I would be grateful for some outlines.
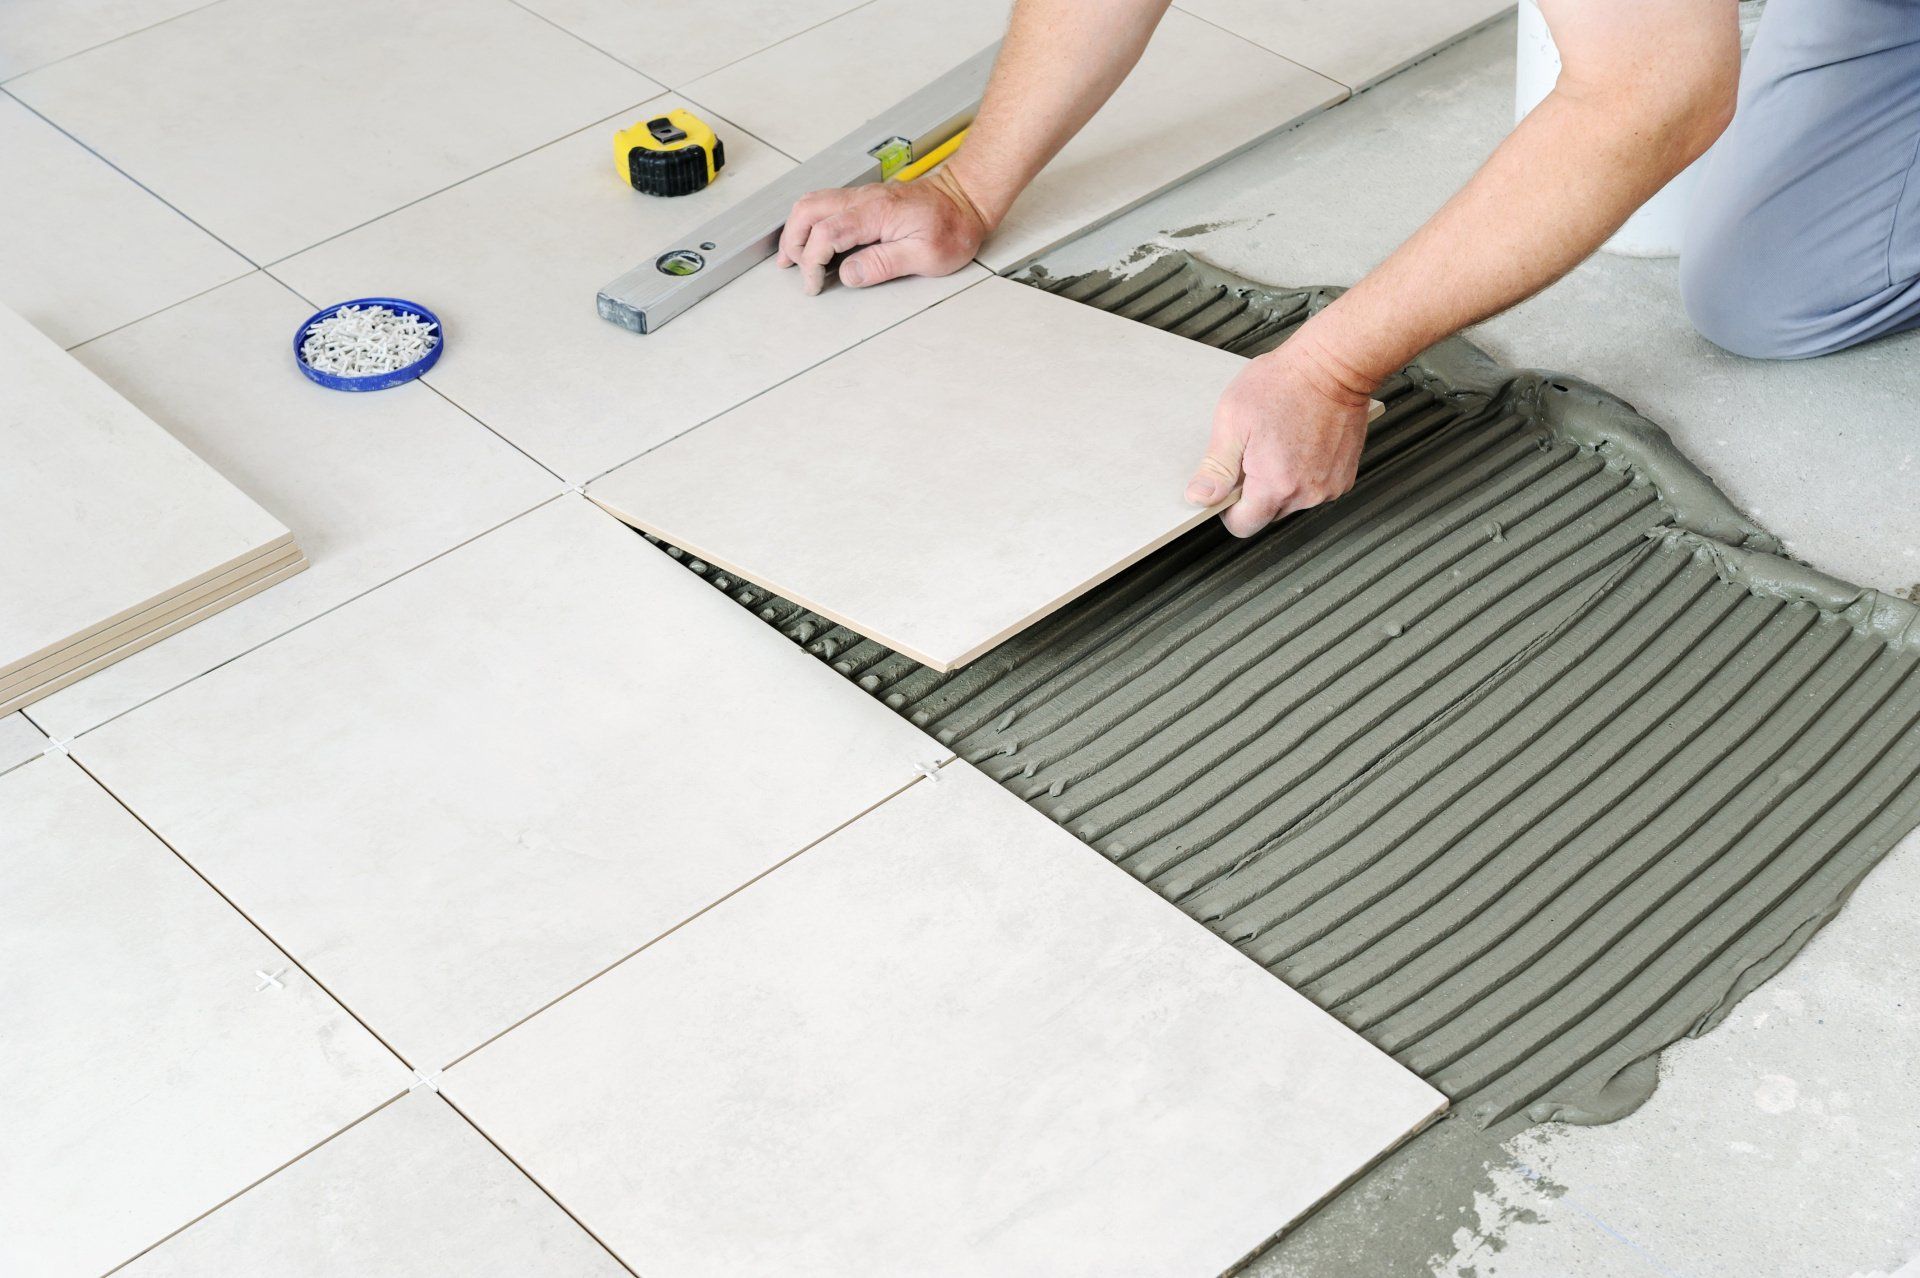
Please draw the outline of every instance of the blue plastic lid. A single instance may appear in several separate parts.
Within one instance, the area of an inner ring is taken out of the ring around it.
[[[445,347],[445,333],[437,317],[425,307],[407,300],[387,297],[367,297],[339,303],[318,311],[299,326],[294,334],[292,344],[297,365],[310,380],[329,389],[353,392],[372,391],[390,388],[417,378],[434,366]],[[432,326],[438,339],[426,354],[409,365],[384,373],[361,376],[340,375],[320,371],[308,365],[301,353],[302,342],[311,327],[349,306],[365,307],[382,306],[395,313],[415,315]]]

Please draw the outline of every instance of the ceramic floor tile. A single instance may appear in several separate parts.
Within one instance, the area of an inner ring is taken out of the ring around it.
[[[991,278],[616,471],[588,488],[589,495],[627,521],[937,669],[956,668],[1209,516],[1182,496],[1221,391],[1245,362],[1236,356],[1006,280]],[[910,408],[872,389],[898,383],[900,369],[914,370]]]
[[[683,87],[685,92],[798,160],[806,160],[1002,36],[1012,0],[952,0],[934,7],[917,0],[875,0]]]
[[[87,735],[74,746],[91,768],[415,1066],[442,1066],[896,790],[943,750],[588,502],[573,496],[555,501]]]
[[[11,0],[0,8],[0,81],[201,7],[210,0]]]
[[[6,156],[8,180],[0,184],[0,300],[63,346],[71,346],[248,272],[250,264],[9,96],[0,93],[0,153]]]
[[[693,1274],[1214,1275],[1230,1267],[1444,1108],[1438,1093],[976,770],[958,762],[904,792],[725,903],[449,1070],[441,1083],[452,1100],[636,1271],[659,1278]]]
[[[93,631],[172,597],[288,540],[288,528],[23,319],[0,306],[0,488],[0,617],[0,669],[12,672],[52,654]]]
[[[313,309],[274,279],[257,273],[79,348],[74,355],[223,475],[288,521],[312,564],[305,574],[37,703],[36,718],[58,736],[72,737],[247,650],[535,505],[558,489],[554,478],[425,386],[404,386],[370,395],[323,390],[299,375],[291,351],[292,336]]]
[[[0,1105],[8,1134],[0,1146],[0,1271],[43,1278],[100,1273],[145,1248],[404,1090],[409,1076],[397,1061],[69,759],[46,756],[0,777],[0,998],[7,1029],[0,1037]]]
[[[1198,171],[1347,95],[1341,85],[1177,9],[1163,19],[1139,65],[1107,104],[1030,186],[980,254],[980,261],[1003,274],[1091,225],[1117,215]],[[943,7],[940,22],[930,22],[925,7],[910,0],[880,0],[690,84],[686,91],[794,156],[810,157],[1001,34],[1007,7],[1003,0],[971,0]],[[875,68],[871,50],[889,49],[884,65]]]
[[[529,1275],[563,1275],[567,1278],[625,1278],[628,1272],[439,1097],[422,1088],[389,1105],[122,1270],[119,1278],[204,1278],[208,1275],[270,1275],[281,1278],[522,1278]]]
[[[275,267],[275,273],[312,299],[336,300],[378,290],[414,297],[436,310],[448,326],[448,350],[426,380],[573,483],[591,478],[979,279],[979,270],[866,291],[834,289],[812,298],[803,295],[797,275],[764,263],[653,334],[637,335],[598,318],[597,291],[636,262],[793,167],[789,161],[697,106],[726,142],[729,162],[716,186],[690,196],[659,200],[624,187],[612,168],[611,137],[615,128],[681,104],[662,97]]]
[[[1512,0],[1181,0],[1179,8],[1242,36],[1358,91],[1513,9]]]
[[[7,88],[236,249],[261,264],[289,254],[536,147],[657,90],[659,86],[507,0],[473,0],[451,7],[348,0],[322,6],[258,0],[226,0],[10,81]]]
[[[24,714],[16,712],[0,718],[0,771],[8,770],[40,754],[47,744],[47,737]]]
[[[861,0],[709,0],[701,5],[697,21],[687,21],[687,9],[666,0],[520,0],[527,7],[664,84],[676,87],[770,46],[858,6]]]

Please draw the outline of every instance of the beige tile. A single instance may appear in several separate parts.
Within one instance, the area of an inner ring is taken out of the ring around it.
[[[450,1070],[441,1083],[456,1104],[640,1274],[1213,1275],[1232,1266],[1445,1107],[1439,1094],[970,766],[955,762]]]
[[[1090,226],[1123,212],[1163,189],[1347,95],[1340,85],[1176,9],[1165,16],[1140,63],[1110,101],[1032,184],[980,255],[980,261],[1003,274]],[[794,156],[806,158],[858,127],[1002,33],[1007,7],[1003,0],[966,0],[941,7],[937,22],[916,0],[879,0],[688,85],[686,91]]]
[[[83,737],[74,747],[85,763],[413,1064],[437,1069],[901,787],[922,763],[946,752],[579,496],[545,506]]]
[[[287,540],[289,531],[278,520],[19,316],[0,309],[0,492],[0,638],[0,670],[11,672],[44,658],[90,632],[148,608]]]
[[[52,696],[36,706],[36,719],[67,738],[174,687],[540,503],[560,486],[550,475],[430,389],[413,384],[367,395],[327,391],[300,376],[291,351],[293,335],[314,308],[274,280],[259,272],[77,349],[75,356],[225,476],[289,522],[313,566],[296,578]]]
[[[727,145],[728,164],[717,184],[702,193],[670,199],[643,196],[622,183],[613,169],[611,138],[615,128],[682,103],[671,96],[653,101],[282,264],[274,272],[310,298],[339,300],[379,287],[417,298],[440,313],[449,328],[447,352],[426,380],[572,483],[597,475],[937,301],[979,277],[977,268],[942,280],[906,281],[896,288],[803,295],[797,275],[763,264],[656,332],[641,337],[597,317],[597,290],[633,265],[791,168],[792,163],[702,108]]]
[[[167,1235],[402,1091],[409,1078],[401,1064],[69,759],[46,756],[0,777],[0,1005],[6,1008],[6,1032],[0,1035],[0,1108],[8,1117],[0,1153],[0,1272],[49,1277],[100,1273]]]
[[[0,81],[200,7],[210,0],[10,0],[0,8]]]
[[[699,7],[697,18],[689,21],[689,10],[669,0],[522,0],[523,5],[666,85],[675,87],[768,47],[858,6],[861,0],[708,0]]]
[[[384,1108],[121,1271],[122,1278],[206,1278],[210,1275],[271,1275],[277,1278],[521,1278],[542,1274],[575,1278],[625,1278],[628,1272],[440,1098],[422,1087]]]
[[[1347,96],[1346,88],[1176,9],[1166,13],[1139,64],[1106,105],[1034,180],[977,256],[994,271],[1009,273],[1048,250]]]
[[[1358,91],[1513,9],[1512,0],[1181,0],[1179,7]]]
[[[876,0],[684,86],[684,92],[797,159],[806,160],[1002,36],[1012,0],[950,0],[933,7],[920,0]]]
[[[588,495],[625,520],[941,670],[959,666],[1206,518],[1182,493],[1204,446],[1218,394],[1245,362],[1238,357],[1011,281],[992,278],[614,472],[588,489]]]
[[[322,5],[227,0],[10,81],[7,88],[256,263],[268,263],[525,152],[658,90],[655,84],[507,0],[469,0],[453,7],[348,0]]]
[[[248,272],[251,264],[11,98],[0,93],[0,153],[6,156],[7,180],[0,183],[0,303],[10,307],[63,346],[71,346]]]
[[[40,754],[47,744],[47,737],[23,714],[18,712],[0,717],[0,771],[8,770]]]

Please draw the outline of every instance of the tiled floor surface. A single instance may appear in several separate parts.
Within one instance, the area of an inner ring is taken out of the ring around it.
[[[652,244],[704,219],[997,34],[1003,0],[927,8],[881,0],[740,0],[708,7],[682,39],[657,35],[685,12],[648,0],[478,0],[458,6],[289,5],[272,0],[23,0],[0,11],[0,297],[295,530],[314,564],[307,573],[0,723],[0,989],[7,1015],[0,1267],[36,1274],[310,1272],[625,1273],[648,1235],[624,1189],[659,1172],[616,1140],[586,1158],[541,1136],[549,1116],[500,1081],[518,1051],[571,1122],[645,1106],[635,1087],[574,1088],[551,1043],[579,1016],[661,997],[644,976],[702,945],[759,959],[804,986],[805,919],[733,944],[727,923],[774,907],[780,865],[926,785],[944,750],[777,639],[570,490],[1299,118],[1485,18],[1486,0],[1454,0],[1391,49],[1343,46],[1340,5],[1300,5],[1299,46],[1248,19],[1177,8],[1129,91],[1054,167],[978,265],[947,279],[804,299],[791,278],[764,267],[644,342],[597,320],[590,294]],[[1275,1190],[1181,1214],[1187,1233],[1130,1238],[1128,1202],[1204,1187],[1212,1158],[1131,1170],[1076,1165],[1070,1133],[1023,1129],[985,1141],[917,1206],[964,1234],[949,1191],[965,1187],[974,1213],[1011,1209],[1022,1174],[1079,1189],[1013,1237],[1117,1269],[1218,1268],[1291,1213]],[[294,376],[286,344],[316,305],[376,292],[420,297],[447,320],[447,357],[423,383],[375,396],[328,395]],[[610,127],[681,101],[714,119],[729,142],[729,176],[711,192],[668,203],[633,196],[608,172]],[[964,950],[901,953],[935,1001],[901,1009],[940,1025],[991,1025],[1013,994],[1064,972],[1045,943],[975,903],[960,932],[1020,960],[992,982]],[[1231,1149],[1238,1135],[1201,1093],[1079,1118],[1081,1133],[1139,1123],[1138,1150]],[[1099,1045],[1127,1020],[1095,1021],[1046,1067],[1061,1088],[1098,1077],[1132,1097],[1192,1075],[1178,1059],[1125,1079]],[[1323,1193],[1425,1117],[1421,1092],[1320,1173]],[[658,1011],[704,1033],[739,1033],[724,999],[759,987],[752,979]],[[1250,1088],[1234,1119],[1288,1094],[1225,1052],[1214,1097]],[[1177,1024],[1164,989],[1107,981],[1139,1025]],[[1161,147],[1159,96],[1213,140],[1199,159]],[[1345,1069],[1347,1087],[1382,1098],[1406,1081],[1366,1048]],[[733,1271],[789,1267],[772,1234]],[[894,921],[929,906],[905,879],[891,889]],[[862,1089],[868,1076],[829,1069],[805,1086]],[[838,1009],[854,1039],[875,1027],[858,1005]],[[628,961],[684,924],[680,948]],[[1069,1246],[1098,1222],[1105,1250]],[[802,1121],[777,1139],[825,1139]],[[795,1182],[833,1206],[834,1186]],[[816,883],[821,918],[839,898]]]
[[[48,1151],[0,1184],[24,1221],[1,1232],[45,1273],[134,1273],[407,1272],[617,1274],[632,1215],[586,1202],[609,1190],[525,1130],[546,1118],[511,1105],[492,1129],[481,1075],[543,1006],[652,1005],[635,950],[724,897],[743,905],[781,880],[756,876],[920,780],[941,751],[752,629],[718,626],[722,602],[565,492],[983,278],[984,273],[808,301],[766,269],[641,343],[597,320],[584,299],[639,252],[732,198],[726,187],[667,206],[624,197],[606,169],[608,123],[678,99],[726,123],[735,191],[781,172],[849,125],[993,35],[997,0],[952,6],[934,30],[888,0],[747,0],[716,6],[685,40],[657,40],[654,0],[479,0],[438,21],[366,0],[321,10],[260,0],[19,0],[0,8],[0,296],[297,531],[315,561],[308,573],[21,714],[0,718],[0,981],[8,1150]],[[1712,1035],[1671,1052],[1653,1102],[1623,1124],[1466,1143],[1442,1123],[1256,1263],[1258,1275],[1889,1274],[1920,1250],[1910,955],[1920,844],[1898,850],[1810,949]],[[1479,334],[1506,361],[1568,368],[1636,401],[1802,557],[1876,588],[1909,590],[1920,578],[1910,413],[1920,382],[1913,338],[1794,367],[1733,361],[1690,335],[1671,295],[1671,264],[1600,259]],[[1503,25],[1127,214],[1048,264],[1091,264],[1162,233],[1226,222],[1182,243],[1235,269],[1280,282],[1351,281],[1442,200],[1506,128],[1512,30]],[[1274,72],[1272,124],[1370,84],[1495,11],[1486,3],[1188,2],[1173,18],[1184,39]],[[323,394],[292,376],[282,350],[311,305],[383,290],[420,295],[449,319],[449,354],[426,384],[369,398]],[[1486,1175],[1449,1186],[1469,1215],[1427,1249],[1392,1242],[1409,1203],[1462,1162]],[[1171,180],[1115,161],[1133,136],[1123,127],[1081,165],[1106,217]],[[636,1105],[633,1091],[581,1089],[552,1059],[542,1105]],[[988,261],[1006,266],[1090,215],[1043,201],[1032,240]],[[639,794],[672,795],[674,819],[622,828]],[[611,837],[649,850],[643,871],[596,855]],[[301,1214],[362,1222],[358,1232],[285,1228]],[[263,74],[266,49],[297,50],[297,75]],[[815,731],[790,740],[795,701]],[[683,940],[726,924],[717,907]],[[78,847],[55,861],[11,850]]]

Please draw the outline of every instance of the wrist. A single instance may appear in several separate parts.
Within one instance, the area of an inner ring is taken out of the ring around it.
[[[964,146],[927,177],[941,179],[941,189],[961,207],[979,227],[983,239],[994,231],[1003,220],[1017,192],[1002,195],[996,191],[995,184],[979,171]]]
[[[1291,371],[1311,390],[1328,402],[1365,408],[1374,390],[1386,377],[1371,372],[1346,349],[1334,325],[1320,323],[1329,312],[1324,311],[1308,321],[1291,337],[1266,358],[1283,358]]]

